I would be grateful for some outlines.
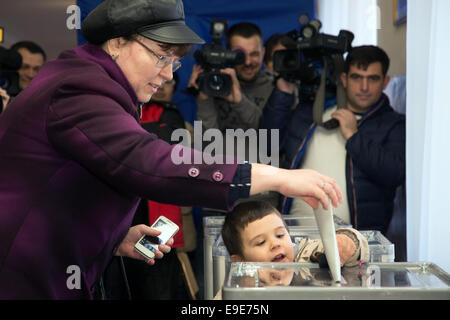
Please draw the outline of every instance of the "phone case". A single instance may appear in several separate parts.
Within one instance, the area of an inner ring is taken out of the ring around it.
[[[176,224],[164,216],[160,216],[150,227],[161,231],[161,234],[159,236],[155,237],[145,235],[141,237],[134,247],[136,251],[148,259],[153,259],[155,255],[153,251],[157,249],[158,244],[165,243],[172,237],[175,235],[179,228]],[[156,238],[159,241],[155,241]]]

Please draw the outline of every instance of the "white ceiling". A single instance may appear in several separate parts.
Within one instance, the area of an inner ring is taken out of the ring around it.
[[[0,27],[4,28],[4,42],[0,44],[2,46],[8,48],[16,42],[24,40],[30,40],[35,42],[43,48],[47,55],[48,59],[56,58],[61,51],[75,47],[77,44],[77,34],[76,30],[69,30],[65,24],[70,15],[65,12],[70,5],[76,4],[76,0],[0,0]]]

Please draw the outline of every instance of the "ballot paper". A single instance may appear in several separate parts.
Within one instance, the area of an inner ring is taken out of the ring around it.
[[[335,282],[341,282],[341,277],[340,258],[337,244],[335,228],[333,217],[333,207],[329,199],[329,209],[325,210],[319,206],[319,208],[314,210],[315,217],[319,230],[325,253],[332,277]]]

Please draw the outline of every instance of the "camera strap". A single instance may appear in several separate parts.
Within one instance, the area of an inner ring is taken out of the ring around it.
[[[316,94],[313,106],[313,118],[314,122],[318,125],[323,126],[323,114],[325,107],[326,83],[326,78],[328,71],[328,61],[327,57],[323,57],[323,66],[321,76],[320,84]],[[346,97],[344,88],[340,79],[340,75],[344,70],[344,60],[342,55],[336,54],[331,56],[334,67],[334,71],[332,77],[336,84],[336,90],[337,108],[339,109],[346,108]]]

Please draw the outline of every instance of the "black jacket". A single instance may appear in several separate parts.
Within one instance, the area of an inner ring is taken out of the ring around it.
[[[405,116],[396,112],[391,108],[388,97],[383,94],[379,101],[358,121],[358,132],[351,137],[346,143],[347,156],[346,161],[346,177],[348,201],[350,210],[351,224],[359,230],[379,230],[385,234],[391,220],[393,211],[393,202],[396,188],[405,181]],[[284,156],[283,167],[288,168],[301,168],[304,153],[308,142],[316,127],[313,121],[311,104],[298,105],[294,111],[290,110],[294,97],[275,89],[267,103],[261,121],[261,128],[274,129],[280,129],[280,153]],[[280,202],[280,206],[284,213],[289,213],[291,200],[282,198]]]

